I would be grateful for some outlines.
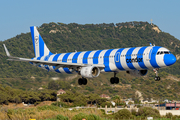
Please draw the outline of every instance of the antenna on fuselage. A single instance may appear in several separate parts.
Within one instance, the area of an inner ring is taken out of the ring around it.
[[[150,42],[150,46],[155,46],[155,44],[152,45]]]

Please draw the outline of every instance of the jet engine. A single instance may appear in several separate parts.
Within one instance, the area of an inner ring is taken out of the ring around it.
[[[145,76],[147,74],[148,70],[133,70],[131,71],[126,71],[126,73],[127,73],[134,76],[138,77]]]
[[[100,73],[100,69],[98,67],[92,66],[88,66],[86,67],[82,67],[80,70],[80,75],[83,77],[87,78],[91,78],[98,77]]]

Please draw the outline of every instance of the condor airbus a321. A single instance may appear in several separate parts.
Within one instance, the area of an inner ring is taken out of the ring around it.
[[[152,46],[152,45],[144,47],[121,48],[113,49],[100,50],[88,51],[78,52],[64,53],[54,54],[50,52],[39,33],[36,26],[30,27],[33,44],[34,49],[35,57],[31,59],[15,57],[11,56],[8,51],[5,45],[3,44],[7,55],[10,59],[7,60],[16,61],[22,61],[29,62],[34,65],[49,71],[54,71],[60,73],[69,73],[67,74],[77,73],[83,77],[78,80],[79,85],[87,85],[87,78],[93,78],[98,77],[101,72],[113,72],[114,76],[110,80],[111,84],[115,84],[119,83],[119,78],[115,75],[121,71],[125,71],[129,74],[136,76],[145,76],[149,69],[153,69],[156,73],[155,80],[159,82],[160,78],[158,75],[158,69],[164,67],[170,66],[176,62],[176,57],[167,49],[163,47],[157,46]]]

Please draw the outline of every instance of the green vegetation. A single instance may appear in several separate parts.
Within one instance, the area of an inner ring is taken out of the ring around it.
[[[119,110],[116,114],[115,112],[115,118],[118,119],[118,118],[121,119],[127,119],[131,117],[131,112],[130,111],[126,109],[121,109],[123,110]]]
[[[94,104],[96,104],[98,106],[105,106],[107,99],[103,98],[102,99],[99,95],[95,94],[91,94],[87,95],[86,96],[81,93],[77,92],[74,92],[74,93],[70,91],[67,91],[66,94],[63,94],[58,96],[61,100],[60,104],[59,102],[58,105],[58,106],[61,105],[63,107],[71,107],[82,106],[86,106],[88,104],[92,106]],[[53,105],[57,105],[57,104],[57,103],[53,103]],[[108,106],[112,105],[113,104],[109,103]]]
[[[0,119],[6,120],[7,119],[27,119],[48,120],[82,120],[82,118],[85,118],[87,120],[113,120],[111,119],[120,120],[139,120],[139,119],[143,120],[147,118],[149,116],[154,116],[152,117],[156,120],[176,120],[180,119],[180,116],[173,116],[173,115],[169,113],[165,116],[159,116],[159,111],[151,108],[140,108],[137,114],[135,115],[126,109],[119,110],[117,113],[111,114],[109,115],[105,114],[103,110],[93,109],[89,108],[83,109],[78,109],[68,110],[68,108],[60,108],[56,106],[49,106],[45,105],[47,106],[43,106],[35,108],[30,108],[22,109],[18,108],[16,109],[12,109],[6,110],[5,108],[1,108],[0,115]],[[146,113],[142,113],[142,109],[144,112]],[[141,115],[139,114],[140,112],[141,114]]]
[[[89,115],[82,113],[80,113],[78,114],[74,116],[73,116],[72,120],[80,120],[84,119],[89,120],[100,120],[102,119],[98,116],[93,114],[89,114]]]
[[[158,110],[156,109],[154,109],[150,107],[143,107],[139,108],[139,109],[137,113],[137,116],[141,116],[145,118],[146,117],[151,116],[155,118],[159,118],[160,116],[160,114]]]
[[[58,115],[56,116],[57,120],[69,120],[69,118],[65,116],[61,115]]]
[[[36,105],[43,101],[55,101],[56,99],[56,91],[50,90],[34,91],[26,91],[18,89],[14,89],[8,86],[4,87],[0,84],[0,104],[4,104],[8,105],[10,103],[8,102],[13,103],[14,103],[18,104],[23,102],[27,104],[32,104]]]
[[[50,120],[67,120],[71,119],[76,120],[80,120],[77,118],[83,117],[83,114],[86,117],[91,119],[92,120],[99,120],[102,118],[99,116],[103,116],[103,114],[100,110],[96,109],[88,109],[70,110],[64,108],[60,108],[56,106],[43,106],[41,107],[34,108],[20,109],[21,108],[15,109],[9,109],[7,110],[3,108],[1,108],[0,115],[0,119],[4,120],[9,119],[24,119],[28,120],[30,119],[45,120],[43,119]]]

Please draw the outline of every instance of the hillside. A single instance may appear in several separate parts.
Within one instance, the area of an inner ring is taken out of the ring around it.
[[[45,42],[48,47],[53,53],[70,52],[77,50],[78,51],[89,50],[104,49],[115,48],[130,47],[145,46],[149,46],[149,43],[153,43],[157,46],[163,46],[169,49],[174,55],[179,55],[180,51],[180,41],[169,34],[161,31],[162,30],[157,31],[158,26],[154,25],[153,26],[146,22],[125,22],[127,23],[107,24],[88,24],[82,25],[74,23],[66,24],[60,23],[56,23],[42,24],[38,29]],[[109,79],[113,74],[109,73],[100,75],[100,77],[94,79],[90,79],[87,86],[83,86],[79,87],[77,84],[77,78],[72,79],[67,83],[75,85],[74,87],[70,87],[70,89],[78,90],[84,94],[88,94],[92,92],[99,94],[105,93],[111,95],[119,94],[125,97],[125,96],[132,97],[135,90],[143,91],[146,98],[151,96],[158,97],[164,97],[169,98],[178,99],[180,88],[179,76],[180,72],[180,59],[172,66],[164,69],[160,69],[160,73],[162,77],[162,81],[156,83],[153,79],[154,75],[153,71],[149,71],[148,75],[141,78],[137,78],[130,76],[123,72],[117,75],[120,79],[120,83],[115,86],[110,85]],[[0,42],[0,84],[6,85],[10,86],[14,88],[19,88],[24,90],[37,89],[41,86],[47,87],[51,77],[60,77],[61,81],[69,75],[60,74],[52,72],[48,72],[35,67],[27,63],[7,61],[7,58],[2,44],[6,44],[9,51],[13,56],[25,57],[30,58],[34,57],[34,52],[30,32],[25,34],[20,34],[15,37],[2,42]],[[96,87],[101,86],[103,87]]]

